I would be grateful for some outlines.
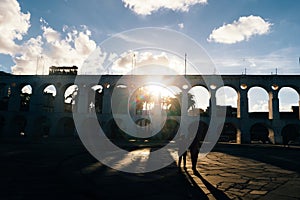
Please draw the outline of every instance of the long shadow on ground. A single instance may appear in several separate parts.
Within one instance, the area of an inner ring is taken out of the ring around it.
[[[68,140],[33,140],[28,139],[17,141],[0,141],[0,169],[1,187],[0,194],[1,198],[6,199],[76,199],[80,200],[93,199],[104,199],[115,200],[113,199],[163,200],[208,199],[204,192],[198,186],[193,184],[183,173],[179,173],[175,162],[164,168],[154,172],[142,174],[131,174],[117,171],[103,165],[96,160],[85,150],[80,141]]]
[[[220,152],[239,157],[247,158],[255,160],[276,166],[286,170],[294,171],[300,173],[300,148],[294,148],[290,147],[290,148],[280,146],[268,145],[251,144],[243,145],[231,144],[219,143],[214,147],[213,151]]]

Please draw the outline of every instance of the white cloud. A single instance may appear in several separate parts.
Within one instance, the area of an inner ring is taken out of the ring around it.
[[[48,43],[52,43],[58,41],[60,38],[60,34],[56,31],[54,30],[50,27],[42,26],[43,33],[43,37],[45,38]]]
[[[100,47],[97,47],[96,51],[91,54],[88,59],[84,61],[80,74],[141,74],[145,75],[153,74],[151,75],[172,74],[184,74],[184,68],[180,66],[182,66],[183,60],[176,55],[160,51],[145,50],[135,51],[131,51],[124,52],[120,54],[109,52],[102,51]]]
[[[123,73],[128,72],[133,69],[132,68],[134,64],[134,69],[143,66],[150,65],[154,65],[169,66],[170,62],[168,56],[163,52],[157,55],[156,55],[151,52],[126,52],[119,56],[121,57],[115,61],[112,67],[112,70],[116,73]]]
[[[217,105],[223,105],[221,106],[229,105],[236,108],[237,106],[237,92],[232,88],[228,86],[224,86],[217,90],[216,95]]]
[[[25,35],[26,34],[30,26],[30,13],[22,13],[19,4],[16,0],[1,0],[0,3],[0,35],[1,33],[0,42],[0,53],[11,55],[14,55],[15,51],[17,51],[19,47],[15,42],[15,40],[22,40],[24,34]]]
[[[25,42],[22,46],[18,54],[21,54],[19,55],[14,57],[13,59],[16,65],[12,67],[12,72],[17,75],[22,74],[35,74],[37,69],[36,68],[37,64],[42,60],[37,56],[42,54],[43,49],[42,47],[43,43],[41,35],[36,38],[32,38]]]
[[[125,7],[127,7],[139,15],[150,15],[154,12],[159,10],[160,9],[168,9],[176,11],[187,12],[191,6],[198,4],[206,4],[208,0],[148,0],[144,1],[138,0],[122,0],[124,4]]]
[[[66,33],[66,37],[63,38],[60,33],[49,26],[48,23],[43,20],[43,24],[41,28],[43,32],[42,36],[38,36],[37,38],[32,38],[25,42],[24,43],[21,49],[17,54],[18,56],[13,57],[15,64],[12,68],[12,72],[15,74],[47,74],[49,66],[71,66],[76,65],[80,67],[89,54],[96,49],[96,43],[90,39],[91,32],[85,26],[83,30],[78,30],[74,29]],[[64,31],[66,31],[66,27],[64,27]]]
[[[182,29],[184,28],[184,24],[183,23],[179,23],[178,26],[181,30]]]
[[[269,110],[269,108],[268,101],[264,100],[261,100],[257,101],[255,102],[257,103],[250,105],[249,110],[249,112],[268,112]]]
[[[246,40],[249,40],[252,36],[257,35],[261,35],[268,34],[272,25],[272,24],[266,21],[262,18],[259,16],[255,16],[251,15],[246,17],[240,17],[237,22],[236,20],[231,24],[225,24],[222,26],[218,28],[213,30],[208,39],[209,42],[214,42],[228,44],[232,44]]]

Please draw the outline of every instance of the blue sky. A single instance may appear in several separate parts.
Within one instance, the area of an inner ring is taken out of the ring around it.
[[[300,1],[292,0],[277,1],[271,0],[168,0],[161,1],[157,0],[144,1],[140,0],[53,0],[44,1],[35,0],[0,0],[0,70],[16,74],[47,74],[48,68],[53,65],[76,65],[81,67],[91,53],[95,52],[96,47],[104,41],[121,32],[137,28],[152,27],[166,28],[186,35],[202,46],[221,74],[241,74],[246,67],[248,74],[274,74],[277,67],[278,74],[300,74],[299,58],[300,54],[300,11]],[[164,52],[141,52],[136,54],[136,60],[139,64],[151,61],[166,63],[170,65],[180,65],[184,51],[179,59]],[[131,58],[127,52],[121,55],[108,55],[120,58],[112,71],[117,74],[125,72],[123,67],[131,65]],[[260,101],[252,106],[262,107],[267,105],[267,99]],[[285,108],[290,107],[292,103],[286,103]],[[103,55],[107,55],[103,50],[98,52]],[[161,42],[169,39],[165,37]],[[103,61],[102,56],[98,61]],[[189,53],[188,59],[192,58]]]
[[[135,28],[150,27],[160,27],[172,29],[183,33],[197,41],[207,52],[214,62],[220,73],[239,74],[246,68],[248,74],[266,74],[275,73],[275,68],[278,68],[278,74],[291,74],[300,72],[299,58],[300,54],[300,41],[299,36],[300,30],[299,15],[300,2],[292,0],[279,1],[263,0],[226,0],[197,0],[187,1],[183,0],[163,1],[166,3],[156,3],[134,0],[91,0],[87,1],[79,0],[55,0],[49,1],[27,0],[3,0],[0,4],[3,18],[8,20],[7,24],[0,21],[0,33],[8,30],[15,34],[19,34],[23,38],[12,37],[3,39],[9,44],[0,44],[0,69],[11,73],[11,67],[15,66],[14,74],[42,73],[41,69],[33,71],[33,65],[40,67],[47,68],[52,65],[63,65],[70,64],[73,60],[75,65],[81,65],[87,54],[93,50],[94,44],[98,45],[106,39],[117,33]],[[67,52],[60,52],[70,54],[76,50],[76,57],[81,59],[75,59],[70,55],[66,59],[56,58],[60,56],[49,53],[54,45],[50,43],[56,39],[62,42],[58,48],[74,48]],[[89,42],[88,52],[78,52],[73,45],[76,38],[82,39]],[[51,39],[43,34],[50,29],[59,36]],[[9,45],[14,43],[22,48],[18,50],[9,50]],[[10,8],[17,14],[11,16],[6,16]],[[72,39],[65,41],[67,33],[73,33]],[[17,17],[28,14],[26,22],[19,25],[20,21],[24,21],[24,17]],[[219,36],[212,36],[213,30],[219,30]],[[227,41],[219,38],[220,36],[228,35]],[[228,30],[229,26],[234,29],[240,26],[241,30]],[[18,18],[20,20],[10,20],[11,17]],[[33,38],[34,39],[28,46],[28,41]],[[238,41],[238,37],[245,38]],[[32,50],[27,50],[29,45]],[[244,17],[244,23],[240,22]],[[240,35],[234,35],[237,31]],[[260,19],[263,23],[259,24]],[[23,59],[21,63],[20,56]],[[223,32],[219,29],[223,28]]]

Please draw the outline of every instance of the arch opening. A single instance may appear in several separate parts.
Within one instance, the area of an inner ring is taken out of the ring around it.
[[[224,125],[219,139],[218,142],[224,142],[237,143],[237,133],[238,133],[237,129],[235,125],[231,123],[225,123]]]
[[[89,91],[88,104],[88,110],[91,114],[91,112],[102,113],[103,107],[103,98],[104,94],[103,89],[104,89],[102,85],[95,85],[91,87]]]
[[[294,89],[289,87],[284,87],[280,89],[278,94],[279,102],[279,107],[280,117],[286,119],[286,118],[291,119],[299,119],[299,96],[298,92]]]
[[[284,145],[293,144],[300,144],[300,126],[296,124],[288,124],[290,125],[286,125],[282,130],[281,134],[282,138],[282,142]]]
[[[249,117],[252,118],[263,118],[267,119],[268,118],[269,108],[269,96],[266,90],[261,87],[259,87],[255,86],[255,87],[250,88],[248,92],[248,99],[249,99],[248,103],[248,107]]]
[[[237,105],[238,95],[236,91],[236,90],[231,87],[227,86],[221,86],[216,92],[216,102],[217,106],[227,107],[226,108],[226,116],[229,117],[237,117]]]
[[[51,84],[44,88],[43,93],[43,110],[47,112],[53,112],[54,110],[54,100],[56,96],[57,93],[56,88],[53,84]]]
[[[29,84],[22,87],[20,95],[20,111],[29,111],[30,107],[30,101],[32,93],[32,89],[31,85],[30,86]]]
[[[193,86],[189,91],[190,94],[193,95],[194,103],[195,101],[194,107],[192,107],[189,111],[189,115],[194,116],[200,116],[198,115],[204,116],[208,116],[210,100],[210,94],[206,87],[200,86]]]
[[[76,85],[71,85],[65,90],[64,97],[64,111],[67,112],[77,111],[77,107],[78,91],[78,86]]]
[[[271,143],[271,141],[274,136],[274,134],[272,130],[265,125],[261,123],[257,123],[252,126],[250,130],[251,139],[251,143],[263,143],[263,144],[267,143]]]

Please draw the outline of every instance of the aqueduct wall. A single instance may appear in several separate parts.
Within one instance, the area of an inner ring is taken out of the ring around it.
[[[0,133],[1,137],[6,137],[19,135],[23,133],[29,136],[57,136],[76,135],[72,114],[65,103],[65,91],[69,86],[74,84],[76,76],[70,75],[53,75],[37,76],[39,75],[25,76],[4,75],[0,77],[0,96],[1,100],[0,119]],[[235,90],[237,94],[237,104],[236,115],[227,115],[224,128],[231,126],[235,131],[237,143],[247,143],[251,142],[251,132],[263,129],[268,132],[268,137],[272,143],[282,143],[283,133],[293,130],[299,138],[300,116],[299,109],[294,112],[292,117],[284,117],[279,111],[279,101],[278,94],[281,88],[288,87],[295,89],[300,95],[300,76],[296,75],[222,75],[224,86],[229,86]],[[100,80],[91,75],[81,76],[78,86],[80,100],[85,102],[86,107],[75,110],[86,118],[87,124],[90,117],[89,98],[91,97],[89,94],[90,88],[95,85],[100,85],[103,87],[100,105],[101,111],[97,115],[102,127],[110,127],[113,117],[111,114],[111,96],[114,89],[121,85],[127,87],[129,83],[137,82],[142,79],[147,79],[151,80],[152,76],[123,76],[123,82],[118,82],[121,76],[115,75],[103,75]],[[210,106],[216,105],[216,91],[223,86],[215,83],[215,75],[188,75],[185,77],[188,81],[190,85],[183,87],[183,82],[179,80],[179,76],[161,76],[161,80],[168,80],[168,84],[179,88],[184,92],[188,92],[193,86],[203,86],[210,92]],[[254,115],[248,112],[248,90],[256,85],[266,90],[269,96],[269,112],[267,113]],[[26,85],[32,86],[32,93],[29,101],[24,100],[25,96],[21,96],[21,90]],[[53,85],[56,90],[56,97],[45,94],[44,90],[48,85]],[[201,123],[208,124],[210,119],[208,115],[200,118]]]

